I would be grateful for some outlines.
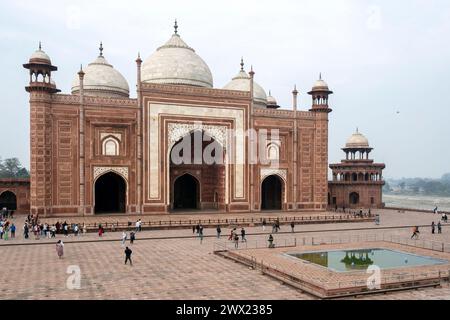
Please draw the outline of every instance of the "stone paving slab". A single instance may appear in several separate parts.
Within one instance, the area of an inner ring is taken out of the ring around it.
[[[138,234],[136,243],[132,245],[134,266],[125,266],[123,262],[124,256],[120,241],[121,233],[106,232],[105,239],[118,241],[97,241],[90,243],[71,243],[65,239],[65,257],[61,260],[57,257],[54,244],[44,244],[36,246],[10,246],[0,247],[3,264],[0,276],[0,299],[221,299],[254,300],[277,299],[313,299],[313,297],[241,265],[214,255],[213,251],[217,240],[213,238],[205,238],[201,245],[199,239],[170,239],[138,240],[145,235],[156,237],[193,235],[191,230],[156,230]],[[407,291],[378,296],[362,297],[357,299],[450,299],[450,288],[445,284],[442,288]],[[420,213],[398,213],[389,211],[382,213],[382,226],[429,224],[437,215]],[[361,228],[375,225],[372,223],[332,225],[335,231],[320,233],[326,225],[299,226],[297,231],[315,231],[314,237],[345,236],[368,233],[368,231],[339,231],[358,224]],[[69,276],[66,272],[69,265],[78,265],[81,270],[81,290],[67,290],[66,283]],[[450,242],[450,230],[444,228],[444,234],[432,235],[429,229],[421,229],[421,239]],[[370,231],[410,237],[410,229],[394,229],[388,230]],[[249,235],[248,241],[266,242],[269,231],[261,235]],[[292,240],[293,234],[274,234],[276,241]],[[247,228],[248,232],[262,232],[261,227]],[[311,237],[311,234],[297,234],[298,241],[304,237]],[[215,235],[215,229],[206,229],[205,234]],[[92,241],[99,237],[94,234],[87,234]],[[230,229],[223,229],[224,238]],[[290,230],[286,225],[282,230]],[[11,241],[26,241],[21,239]]]

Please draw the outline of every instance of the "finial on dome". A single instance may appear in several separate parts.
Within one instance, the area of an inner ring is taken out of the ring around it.
[[[42,50],[41,41],[39,41],[39,50],[41,51]]]
[[[241,57],[241,63],[240,61],[241,71],[244,71],[244,64],[243,57]]]
[[[322,80],[322,73],[320,71],[319,76],[319,80]]]
[[[101,41],[100,43],[100,48],[99,46],[100,56],[103,56],[103,46]]]
[[[295,83],[294,88],[292,93],[295,95],[299,94],[298,93],[298,91]]]
[[[174,29],[174,33],[177,34],[178,34],[178,26],[177,19],[175,19]]]
[[[271,90],[269,88],[269,96],[271,96]]]

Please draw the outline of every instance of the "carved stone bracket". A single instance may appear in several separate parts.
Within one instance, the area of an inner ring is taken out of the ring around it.
[[[277,175],[282,178],[286,183],[287,179],[287,169],[283,169],[267,168],[262,168],[260,172],[261,180],[261,181],[265,179],[267,177],[271,175]]]
[[[206,125],[199,123],[168,123],[168,144],[170,148],[178,141],[193,131],[197,130],[201,130],[205,132],[209,136],[226,148],[227,136],[227,127],[225,126]]]
[[[114,172],[120,175],[121,176],[128,182],[128,167],[94,167],[93,171],[94,173],[94,178],[93,176],[94,181],[96,179],[103,174],[109,172]]]

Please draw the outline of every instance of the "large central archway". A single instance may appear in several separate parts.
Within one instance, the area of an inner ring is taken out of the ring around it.
[[[224,160],[224,153],[223,146],[218,142],[206,134],[201,130],[196,130],[188,134],[174,144],[169,153],[170,169],[169,174],[170,178],[170,202],[172,210],[188,210],[192,209],[205,210],[225,210],[225,204],[226,192],[225,188],[226,172]]]
[[[97,179],[95,183],[95,213],[126,213],[126,183],[124,179],[119,175],[113,172],[109,172],[104,174]]]
[[[282,183],[281,179],[276,175],[271,175],[266,177],[262,183],[261,188],[261,210],[282,210]]]
[[[198,180],[189,174],[185,174],[175,180],[174,187],[174,204],[173,206],[175,210],[195,209],[199,209],[199,200],[200,188]]]
[[[6,208],[9,210],[17,210],[17,200],[16,196],[13,192],[9,191],[6,191],[0,194],[0,210],[4,208]]]

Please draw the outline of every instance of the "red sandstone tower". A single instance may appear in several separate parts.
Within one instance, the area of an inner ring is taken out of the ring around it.
[[[322,75],[320,74],[312,89],[308,94],[312,96],[312,108],[309,110],[315,114],[316,120],[313,150],[315,164],[313,167],[312,175],[315,179],[312,184],[313,186],[314,202],[319,203],[328,203],[326,198],[328,186],[327,182],[328,178],[328,128],[329,118],[328,114],[332,112],[332,109],[328,105],[329,95],[334,93],[329,88],[327,83],[322,79]]]
[[[337,164],[331,164],[333,180],[329,182],[329,186],[328,203],[331,208],[343,208],[383,208],[382,195],[382,188],[385,183],[382,176],[382,171],[385,167],[385,164],[377,163],[369,159],[369,155],[372,150],[366,137],[357,131],[348,140],[344,148],[342,148],[346,155],[346,159]]]
[[[52,95],[59,91],[51,77],[52,71],[56,71],[57,67],[52,65],[50,58],[41,48],[41,44],[39,42],[39,49],[34,52],[27,63],[22,66],[29,70],[30,79],[29,84],[25,89],[30,93],[30,143],[31,151],[30,168],[32,172],[30,186],[30,207],[32,214],[47,214],[48,208],[51,208],[51,190],[52,186],[51,182],[52,170],[51,162],[52,154],[52,140],[51,111]]]

